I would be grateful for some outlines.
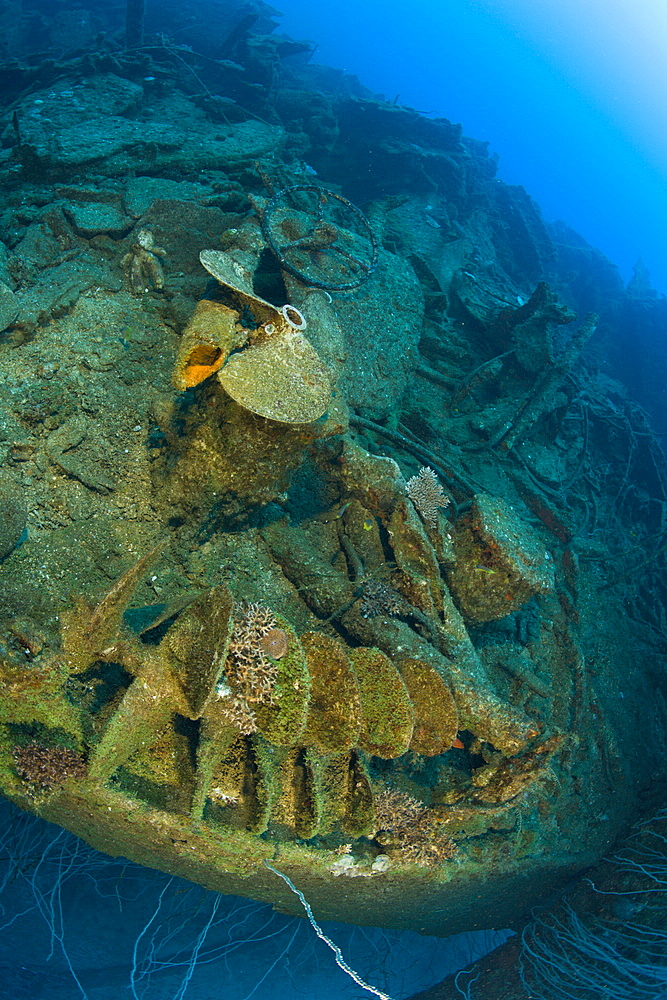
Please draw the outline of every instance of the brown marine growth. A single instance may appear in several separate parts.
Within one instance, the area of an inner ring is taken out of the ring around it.
[[[397,663],[402,678],[414,707],[415,715],[414,729],[409,748],[412,752],[427,756],[435,756],[446,752],[453,745],[459,727],[456,706],[450,690],[440,674],[428,663],[415,659],[407,658]]]
[[[168,544],[164,540],[138,560],[114,585],[101,601],[95,606],[90,605],[83,596],[77,600],[74,607],[61,614],[61,638],[68,668],[73,675],[87,669],[96,660],[108,661],[120,660],[129,670],[139,665],[141,656],[136,639],[124,626],[123,614],[127,607],[131,593]]]
[[[446,571],[449,587],[464,619],[476,622],[491,621],[505,617],[524,605],[534,594],[549,594],[554,589],[554,567],[552,558],[542,542],[524,522],[500,498],[478,493],[474,498],[471,511],[457,522],[454,542],[457,560],[455,566]]]
[[[60,786],[70,779],[82,780],[86,774],[85,762],[81,754],[74,750],[63,746],[49,746],[34,742],[14,747],[13,754],[17,774],[27,782],[34,794],[50,790],[55,787]]]
[[[436,812],[411,796],[395,789],[384,788],[375,797],[376,821],[375,839],[387,850],[389,855],[407,863],[412,863],[423,867],[439,865],[455,856],[457,848],[455,843],[445,832]]]
[[[349,750],[357,745],[361,724],[361,704],[358,684],[345,648],[337,639],[318,632],[308,632],[301,636],[311,682],[311,693],[305,730],[301,738],[304,745],[312,748],[318,753],[331,754]]]
[[[79,673],[97,660],[115,661],[123,665],[134,677],[122,696],[90,754],[89,780],[104,782],[135,753],[154,744],[175,713],[194,719],[199,718],[211,697],[226,654],[232,608],[231,598],[225,587],[212,588],[191,603],[157,647],[142,647],[123,627],[122,615],[132,591],[152,560],[161,549],[159,545],[123,576],[87,619],[80,623],[75,612],[65,617],[62,642],[69,654],[70,665]]]
[[[290,623],[279,615],[275,615],[277,627],[286,633],[288,650],[285,655],[275,661],[276,675],[271,701],[259,703],[254,710],[257,721],[258,732],[269,742],[280,747],[302,745],[301,740],[307,717],[311,686],[305,654],[299,638]]]
[[[210,589],[191,604],[170,628],[159,647],[169,656],[170,669],[182,688],[187,707],[187,716],[193,719],[199,718],[213,695],[231,640],[233,621],[232,617],[233,603],[231,595],[225,586],[218,586]]]
[[[375,821],[374,798],[367,767],[357,750],[321,756],[309,750],[306,755],[313,773],[313,784],[318,804],[318,823],[317,833],[323,837],[333,832],[353,839],[373,834]]]
[[[414,709],[404,682],[391,660],[379,649],[359,647],[348,651],[351,664],[359,686],[362,722],[358,745],[365,752],[388,760],[400,756],[409,748],[414,728]]]

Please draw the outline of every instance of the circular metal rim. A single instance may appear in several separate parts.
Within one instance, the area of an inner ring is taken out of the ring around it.
[[[366,281],[376,269],[379,257],[379,245],[377,237],[364,213],[355,205],[341,195],[313,184],[299,184],[283,188],[274,195],[265,207],[260,219],[262,230],[268,245],[279,261],[282,268],[307,286],[332,291],[345,291],[358,287]],[[292,193],[298,191],[312,191],[320,195],[324,195],[345,205],[361,222],[371,244],[371,258],[367,272],[359,279],[352,282],[338,283],[317,281],[284,260],[272,234],[269,219],[272,213],[277,209],[279,201]]]

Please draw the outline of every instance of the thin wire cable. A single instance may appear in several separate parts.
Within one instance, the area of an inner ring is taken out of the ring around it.
[[[305,910],[310,923],[317,935],[334,953],[337,965],[358,985],[365,990],[373,994],[381,1000],[393,1000],[390,996],[363,981],[359,975],[347,964],[338,946],[327,937],[315,919],[310,906],[304,895],[294,884],[288,876],[276,868],[264,858],[265,865],[283,880],[291,890],[300,900]]]

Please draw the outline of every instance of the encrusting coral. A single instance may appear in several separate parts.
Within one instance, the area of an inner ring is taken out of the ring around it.
[[[378,649],[358,647],[349,651],[350,660],[358,683],[361,702],[362,725],[358,745],[368,753],[387,759],[398,757],[408,749],[414,731],[414,710],[404,683],[399,673],[389,657]]]
[[[450,503],[450,499],[445,493],[433,469],[429,467],[422,467],[417,475],[412,477],[407,481],[406,488],[408,495],[425,523],[431,527],[435,527],[437,523],[438,513],[440,509],[445,507]]]
[[[277,620],[270,609],[255,602],[245,606],[236,605],[234,609],[233,628],[221,677],[216,688],[216,693],[231,724],[236,726],[246,735],[257,731],[256,719],[252,709],[253,704],[274,704],[273,695],[278,676],[277,661],[288,653],[289,643],[286,631],[278,627]]]
[[[386,787],[375,795],[376,825],[375,839],[390,855],[420,866],[430,866],[439,864],[454,857],[457,851],[456,844],[443,830],[442,823],[436,811],[426,806],[406,793]]]
[[[34,742],[14,747],[13,753],[17,774],[26,781],[34,794],[51,791],[55,787],[60,786],[69,779],[83,779],[86,775],[86,766],[83,757],[75,750],[61,746],[47,746]]]
[[[406,658],[398,661],[399,671],[413,705],[415,718],[413,731],[409,746],[409,751],[426,756],[435,756],[446,752],[454,745],[459,727],[458,715],[454,699],[449,687],[440,674],[429,664],[418,659]]]
[[[308,632],[301,636],[311,680],[311,694],[305,730],[301,737],[305,745],[326,754],[346,752],[357,746],[361,727],[361,703],[357,678],[352,669],[351,662],[342,643],[333,637],[319,632]]]

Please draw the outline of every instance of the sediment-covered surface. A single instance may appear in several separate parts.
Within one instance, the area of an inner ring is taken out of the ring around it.
[[[644,411],[600,365],[606,344],[644,295],[644,317],[661,306],[641,287],[625,291],[612,266],[576,236],[547,226],[525,191],[497,182],[486,148],[450,123],[381,100],[348,78],[304,63],[308,46],[273,35],[270,11],[259,4],[255,24],[232,32],[223,54],[211,55],[203,39],[64,55],[39,68],[15,58],[1,66],[7,85],[0,181],[5,199],[0,238],[0,789],[14,802],[72,830],[103,851],[297,912],[300,904],[263,861],[288,873],[320,916],[445,934],[478,927],[518,927],[538,900],[600,858],[636,817],[645,788],[659,779],[665,745],[663,548],[667,496],[664,454]]]

